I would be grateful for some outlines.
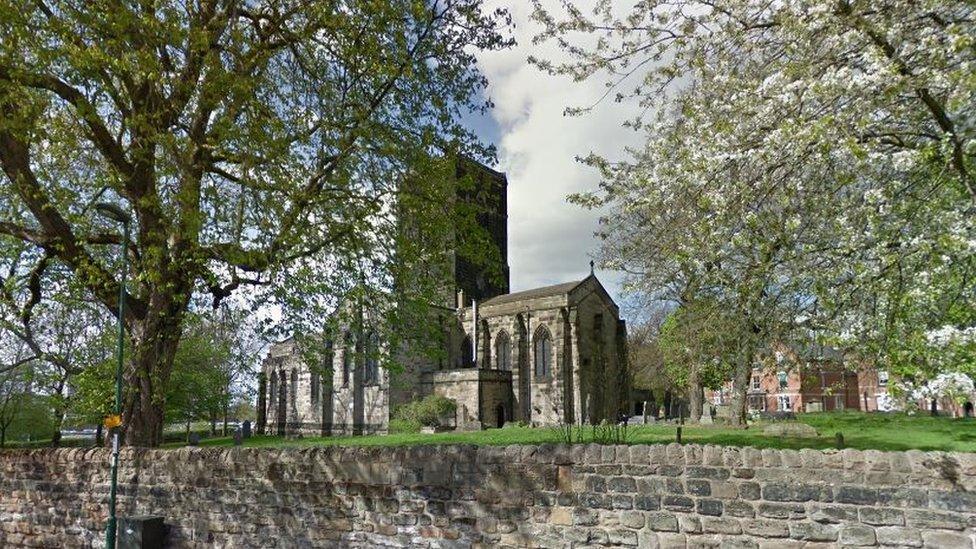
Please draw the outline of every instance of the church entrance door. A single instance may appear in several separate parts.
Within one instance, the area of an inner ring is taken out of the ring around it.
[[[506,419],[505,416],[505,408],[503,404],[498,404],[495,411],[496,413],[496,426],[500,428],[504,427]]]

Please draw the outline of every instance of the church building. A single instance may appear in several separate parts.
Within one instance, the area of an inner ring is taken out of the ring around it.
[[[379,337],[368,329],[368,310],[360,315],[366,319],[328,339],[325,363],[310,368],[293,338],[273,345],[264,361],[259,379],[258,430],[272,434],[363,434],[388,432],[391,411],[401,404],[435,393],[451,399],[458,405],[452,426],[464,430],[500,427],[509,422],[542,425],[614,421],[626,411],[629,382],[626,365],[626,327],[612,298],[591,270],[581,279],[514,293],[509,293],[507,254],[507,182],[505,175],[463,158],[455,162],[454,177],[475,177],[481,188],[476,198],[484,203],[486,195],[491,206],[478,220],[500,251],[502,280],[497,282],[453,250],[447,250],[452,292],[434,306],[443,325],[443,348],[437,359],[405,349],[399,350],[402,368],[392,371],[381,367],[378,357],[384,349]],[[457,201],[474,200],[474,195],[458,189]]]

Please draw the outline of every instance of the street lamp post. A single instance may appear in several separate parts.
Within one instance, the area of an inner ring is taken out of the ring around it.
[[[121,417],[122,397],[122,373],[124,358],[124,320],[126,285],[127,269],[127,252],[130,235],[131,217],[116,205],[108,203],[99,203],[94,206],[99,214],[108,219],[123,224],[123,238],[121,246],[122,265],[119,287],[117,356],[117,365],[115,379],[115,403],[114,412],[117,420]],[[117,484],[119,457],[119,424],[113,428],[112,449],[111,481],[110,488],[109,513],[106,535],[106,549],[115,549],[117,529],[116,504]]]

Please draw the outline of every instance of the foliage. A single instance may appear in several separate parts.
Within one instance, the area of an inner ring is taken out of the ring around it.
[[[72,423],[80,425],[89,425],[101,423],[105,416],[114,413],[115,393],[116,360],[110,355],[105,359],[97,362],[87,367],[71,380],[71,386],[74,396],[71,408]]]
[[[229,396],[225,390],[230,385],[230,378],[227,367],[230,361],[228,344],[218,338],[203,325],[191,326],[190,333],[183,337],[175,357],[173,371],[168,383],[166,393],[167,404],[166,418],[169,422],[184,421],[214,417],[224,409],[225,404],[229,405]]]
[[[487,84],[474,63],[477,51],[504,48],[511,42],[501,34],[509,19],[506,12],[483,9],[482,0],[426,0],[303,2],[259,0],[242,5],[165,1],[148,4],[110,4],[59,0],[34,3],[0,0],[0,167],[0,260],[13,264],[22,311],[57,294],[59,287],[49,272],[57,271],[106,311],[115,313],[122,283],[118,274],[119,226],[93,216],[92,204],[108,200],[132,218],[132,239],[124,250],[132,261],[123,319],[132,342],[124,410],[127,443],[157,445],[162,433],[165,393],[189,313],[205,302],[276,308],[297,331],[310,326],[349,293],[400,320],[434,292],[432,279],[396,289],[411,292],[409,299],[384,299],[402,270],[429,259],[414,248],[390,251],[401,236],[396,218],[407,209],[418,212],[425,231],[439,234],[451,216],[429,156],[460,154],[487,161],[494,153],[461,124],[466,112],[485,112],[491,105],[480,93]],[[409,173],[419,183],[406,191],[399,185]]]
[[[628,439],[629,427],[626,422],[613,423],[603,420],[599,424],[589,425],[568,423],[560,424],[551,428],[558,442],[569,444],[581,444],[589,441],[599,444],[626,444]]]
[[[663,356],[666,372],[676,386],[685,386],[691,382],[706,388],[716,389],[729,377],[730,369],[728,365],[735,360],[734,352],[736,348],[733,336],[735,329],[714,303],[707,301],[695,301],[679,307],[667,317],[661,328],[658,343]]]
[[[55,429],[56,423],[50,399],[43,395],[25,393],[19,395],[14,399],[13,404],[17,410],[16,416],[4,433],[6,439],[11,441],[24,440],[35,440],[48,438]]]
[[[584,426],[580,424],[570,423],[561,423],[552,428],[557,440],[562,443],[569,444],[582,443],[584,439]]]
[[[188,324],[188,334],[182,338],[174,360],[173,370],[165,391],[167,401],[166,416],[167,423],[219,418],[237,398],[241,376],[249,372],[251,355],[241,356],[249,350],[239,346],[240,338],[248,336],[240,333],[248,328],[247,324],[238,324],[238,319],[216,318],[195,315]],[[76,423],[84,424],[100,423],[103,417],[113,411],[115,398],[116,357],[114,353],[84,369],[71,379],[73,401],[70,410]],[[107,332],[101,338],[114,343],[116,334]]]
[[[458,405],[452,400],[439,395],[429,395],[424,398],[400,405],[394,412],[392,418],[406,423],[402,424],[405,428],[409,424],[416,424],[422,426],[440,426],[445,418],[454,416]]]
[[[15,368],[0,370],[0,448],[10,441],[36,440],[49,437],[57,425],[52,408],[52,399],[45,395],[36,393],[34,373],[29,364],[21,364]]]
[[[423,426],[416,420],[391,418],[389,422],[389,434],[415,433],[419,433]]]
[[[577,79],[602,78],[617,101],[637,101],[643,114],[628,125],[647,133],[646,144],[619,160],[590,156],[585,161],[602,171],[600,190],[572,197],[580,205],[609,209],[601,227],[603,265],[628,272],[628,290],[677,301],[691,287],[737,321],[741,355],[733,377],[740,404],[747,386],[748,369],[757,352],[775,342],[825,343],[841,346],[898,374],[928,379],[949,368],[927,335],[946,326],[963,332],[976,324],[976,286],[971,282],[976,255],[976,229],[971,214],[976,195],[976,80],[974,76],[976,21],[972,5],[944,0],[867,2],[824,0],[713,2],[639,2],[622,16],[603,1],[589,15],[569,2],[556,14],[536,3],[536,20],[545,27],[538,41],[556,40],[571,59],[567,63],[533,60],[544,71]]]
[[[603,419],[599,424],[591,426],[591,435],[590,440],[598,444],[611,444],[615,445],[628,443],[628,439],[630,432],[627,422],[613,423]]]
[[[923,383],[914,383],[910,381],[902,381],[895,386],[902,406],[907,410],[913,411],[917,409],[919,400],[927,402],[934,400],[939,402],[943,410],[962,406],[966,402],[976,402],[976,387],[973,380],[969,375],[959,372],[944,372]]]
[[[629,323],[627,348],[628,356],[627,364],[629,369],[633,387],[637,389],[648,390],[659,398],[668,390],[672,388],[670,380],[664,373],[664,360],[658,341],[660,326],[664,319],[663,314],[658,317],[634,323]]]

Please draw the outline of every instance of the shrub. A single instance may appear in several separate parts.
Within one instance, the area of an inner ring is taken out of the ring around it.
[[[411,402],[401,405],[394,411],[393,419],[416,424],[420,426],[429,426],[434,427],[442,425],[442,420],[447,416],[454,416],[457,406],[454,401],[445,397],[437,395],[430,395],[420,400]],[[405,423],[400,425],[406,427]]]
[[[389,430],[390,434],[415,433],[419,433],[421,429],[421,424],[415,421],[402,419],[391,419],[389,423]]]

